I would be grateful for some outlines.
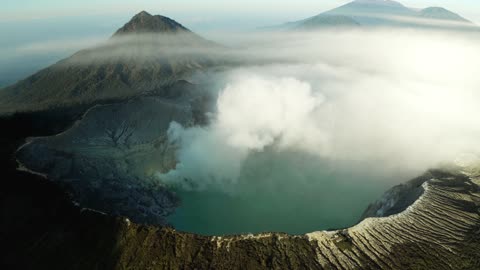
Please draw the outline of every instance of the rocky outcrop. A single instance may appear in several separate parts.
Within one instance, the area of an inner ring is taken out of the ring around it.
[[[473,180],[464,175],[445,172],[438,172],[429,180],[423,183],[424,194],[403,212],[395,215],[383,218],[369,218],[351,228],[333,233],[317,233],[309,234],[310,240],[316,241],[318,245],[318,259],[323,268],[345,269],[475,269],[479,262],[474,262],[479,254],[475,247],[478,243],[477,229],[479,225],[479,197],[478,180]]]
[[[160,183],[154,174],[158,172],[167,172],[175,167],[175,145],[169,142],[166,133],[171,122],[175,121],[187,127],[197,121],[193,115],[202,96],[200,92],[192,93],[192,89],[199,90],[194,86],[183,82],[177,88],[153,95],[134,99],[128,102],[94,107],[86,113],[82,120],[78,122],[70,129],[55,136],[32,139],[17,151],[17,158],[24,169],[42,174],[66,188],[72,195],[73,200],[83,206],[116,215],[129,216],[133,221],[152,224],[165,224],[164,218],[171,213],[178,203],[176,196]],[[159,98],[159,94],[168,98]]]
[[[397,214],[405,210],[409,206],[411,205],[423,194],[424,190],[422,186],[424,182],[428,181],[430,179],[434,178],[434,175],[441,172],[432,170],[419,177],[405,183],[396,186],[385,192],[381,199],[369,205],[362,215],[360,220],[370,217],[383,217]]]

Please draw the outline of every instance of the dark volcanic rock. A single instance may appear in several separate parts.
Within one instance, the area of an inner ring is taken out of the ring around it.
[[[405,183],[396,186],[387,191],[382,197],[382,198],[371,204],[368,207],[362,215],[360,220],[370,217],[384,217],[392,215],[397,214],[403,211],[409,206],[415,202],[424,192],[422,184],[432,178],[433,178],[435,171],[431,171],[433,172],[428,172],[423,175]]]
[[[17,157],[22,165],[33,171],[48,175],[49,178],[59,183],[71,192],[74,200],[79,202],[81,206],[91,208],[112,214],[128,216],[134,221],[153,224],[165,224],[164,217],[168,215],[178,203],[176,197],[163,186],[155,177],[155,173],[168,171],[176,166],[175,147],[167,139],[166,132],[171,122],[175,121],[185,126],[193,124],[194,120],[192,113],[194,101],[189,100],[188,95],[182,97],[179,93],[177,98],[168,100],[152,96],[139,98],[123,103],[95,107],[70,129],[56,136],[34,139],[18,150]]]

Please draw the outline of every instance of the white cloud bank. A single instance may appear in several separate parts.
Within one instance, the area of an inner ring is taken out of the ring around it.
[[[480,79],[477,75],[480,61],[478,37],[450,33],[403,31],[362,31],[335,33],[284,34],[281,43],[277,35],[262,36],[247,52],[242,52],[240,58],[272,61],[260,66],[247,66],[219,75],[218,79],[226,82],[219,94],[211,125],[204,127],[184,128],[173,122],[168,137],[179,144],[177,169],[159,177],[170,183],[188,183],[188,187],[201,188],[233,186],[245,173],[245,162],[256,153],[261,152],[284,153],[289,152],[302,153],[321,162],[343,161],[362,162],[374,170],[391,168],[409,171],[423,170],[442,162],[451,161],[461,153],[480,152]],[[285,170],[296,170],[293,166]]]

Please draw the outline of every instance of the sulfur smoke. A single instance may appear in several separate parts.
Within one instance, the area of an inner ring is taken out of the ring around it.
[[[340,162],[352,162],[385,172],[402,171],[416,173],[444,162],[451,162],[464,153],[478,153],[480,144],[480,78],[478,72],[480,42],[476,33],[448,33],[420,31],[359,30],[338,32],[264,34],[256,36],[230,38],[240,48],[231,57],[243,60],[246,65],[212,76],[212,80],[221,82],[215,107],[212,111],[211,124],[204,127],[183,127],[176,123],[171,124],[168,135],[171,141],[178,144],[178,163],[176,169],[160,176],[163,181],[196,189],[218,188],[229,190],[248,176],[255,166],[264,166],[261,160],[254,166],[250,161],[260,154],[268,153],[268,160],[291,153],[300,154],[321,164]],[[275,168],[283,170],[295,170],[301,168],[292,163],[286,168]],[[257,176],[258,180],[269,177]]]

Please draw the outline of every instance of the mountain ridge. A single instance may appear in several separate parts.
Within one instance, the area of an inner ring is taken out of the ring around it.
[[[345,22],[348,20],[357,24],[357,26],[369,27],[376,26],[387,26],[433,28],[441,28],[458,30],[465,27],[476,26],[472,22],[453,12],[441,7],[429,7],[418,10],[411,8],[405,6],[399,2],[390,0],[356,0],[305,19],[291,22],[275,27],[269,29],[285,29],[296,30],[306,28],[306,22],[309,28],[313,28],[312,22],[317,22],[317,28],[346,26]],[[337,25],[333,24],[334,20],[326,20],[327,17],[332,18],[336,16],[338,23]],[[432,20],[441,24],[440,26],[436,26],[432,25]],[[457,24],[450,26],[444,24],[446,23],[453,23]]]

